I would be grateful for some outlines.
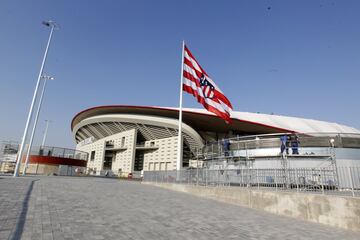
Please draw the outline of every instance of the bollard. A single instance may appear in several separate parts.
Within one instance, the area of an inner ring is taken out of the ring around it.
[[[190,174],[191,170],[187,172],[188,185],[190,185]]]
[[[277,173],[275,168],[275,183],[276,191],[278,191],[277,178]]]
[[[239,186],[241,187],[242,186],[241,182],[243,181],[241,181],[242,175],[242,169],[240,169],[241,178],[240,176],[239,179]]]
[[[207,173],[207,169],[205,169],[205,186],[207,186],[207,180],[208,174]]]
[[[348,174],[350,177],[351,190],[353,198],[355,196],[354,189],[353,179],[351,171],[351,167],[348,167]]]
[[[197,165],[196,175],[198,176],[196,177],[196,185],[198,186],[199,185],[199,170]],[[198,164],[197,164],[198,165]]]
[[[217,171],[218,180],[217,183],[218,188],[220,185],[220,171]]]
[[[297,168],[295,168],[295,169],[295,175],[296,187],[298,193],[299,191],[298,177]]]
[[[324,178],[323,173],[324,175],[323,169],[320,169],[320,176],[319,181],[321,185],[322,189],[322,194],[325,194],[324,189],[324,181],[323,176]]]

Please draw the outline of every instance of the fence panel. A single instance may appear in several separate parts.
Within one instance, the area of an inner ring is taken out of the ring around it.
[[[199,169],[192,169],[177,171],[145,171],[143,181],[150,182],[185,184],[203,186],[227,186],[274,191],[285,191],[308,192],[320,194],[329,194],[344,195],[360,197],[360,167],[331,167],[327,168],[310,168],[268,169],[254,169],[250,168],[228,169],[222,169],[216,170],[203,168]]]

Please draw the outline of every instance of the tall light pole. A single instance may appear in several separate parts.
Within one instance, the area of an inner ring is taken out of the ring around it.
[[[43,74],[43,69],[46,61],[47,55],[51,40],[54,29],[58,27],[57,26],[55,22],[51,21],[43,21],[42,23],[46,26],[51,28],[48,40],[43,58],[37,81],[30,108],[29,111],[25,128],[17,158],[16,166],[14,172],[14,177],[18,177],[19,175],[19,170],[22,159],[22,155],[24,150],[25,145],[26,137],[28,133],[28,130],[33,113],[33,109],[37,95],[38,90],[42,74]]]
[[[43,146],[41,147],[45,146],[45,142],[46,140],[47,134],[49,123],[51,123],[51,120],[45,120],[46,124],[46,125],[43,137],[41,146]]]
[[[22,174],[24,175],[26,174],[26,170],[28,166],[28,164],[30,153],[32,146],[33,140],[35,133],[37,125],[38,119],[42,104],[44,94],[46,87],[47,80],[54,80],[54,78],[50,76],[44,75],[43,75],[40,77],[44,80],[43,85],[42,91],[40,97],[37,110],[35,117],[34,124],[31,134],[29,145],[27,150],[25,163]]]

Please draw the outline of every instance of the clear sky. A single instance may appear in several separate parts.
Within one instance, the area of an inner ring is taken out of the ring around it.
[[[46,118],[53,121],[49,128],[47,145],[70,147],[75,146],[69,124],[76,113],[93,106],[115,104],[167,106],[178,107],[181,55],[181,40],[185,40],[190,49],[203,67],[231,101],[235,110],[295,116],[335,122],[360,128],[359,88],[360,84],[360,1],[318,1],[314,0],[288,1],[239,1],[136,0],[120,1],[33,1],[1,0],[0,8],[0,140],[20,140],[22,135],[49,31],[40,21],[50,19],[57,21],[62,28],[54,34],[44,72],[55,77],[55,81],[49,81],[35,142],[40,144]],[[184,107],[201,107],[191,95],[184,94]]]

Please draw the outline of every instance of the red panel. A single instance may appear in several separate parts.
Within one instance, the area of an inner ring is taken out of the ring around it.
[[[39,156],[31,155],[29,159],[29,163],[34,164],[39,163],[37,164],[42,164],[61,165],[68,165],[75,166],[86,167],[88,161],[75,159],[57,157],[47,156]],[[23,163],[25,159],[26,158],[23,158]]]

